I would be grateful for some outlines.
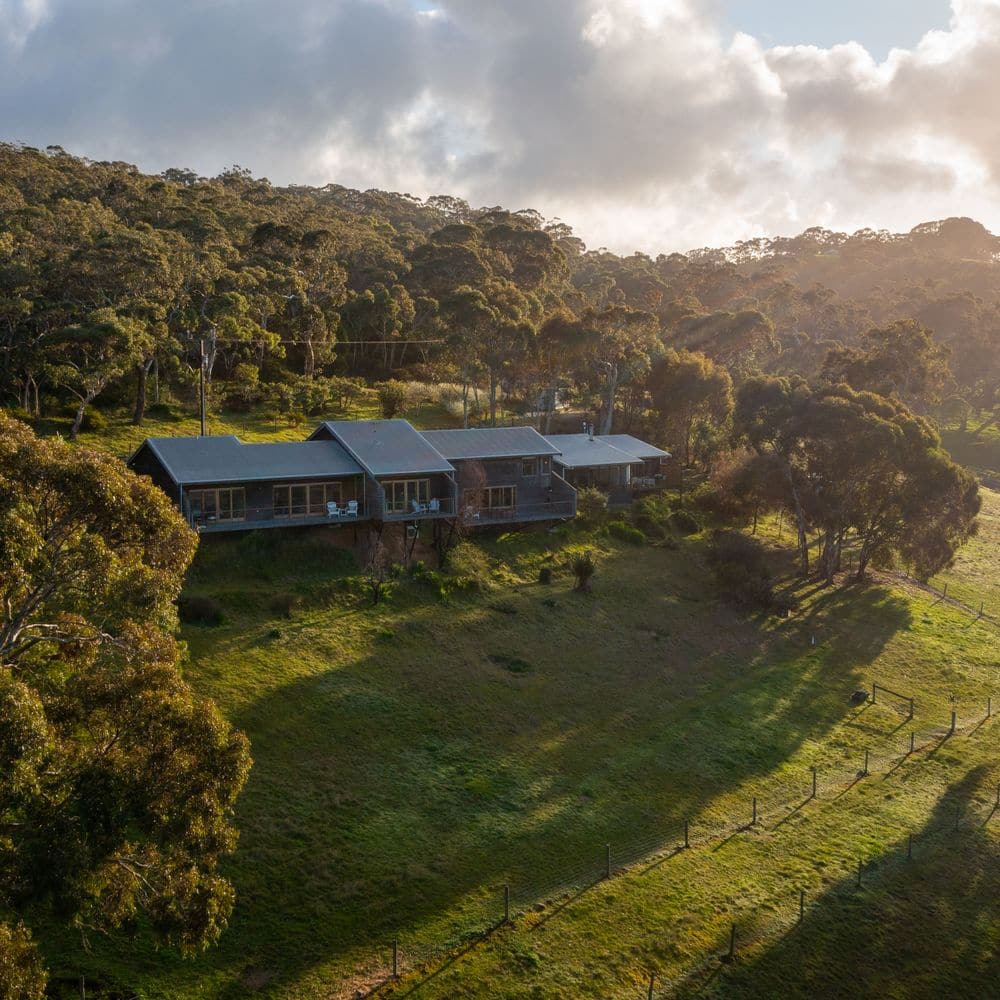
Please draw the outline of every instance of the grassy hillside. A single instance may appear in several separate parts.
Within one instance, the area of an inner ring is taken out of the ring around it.
[[[798,587],[800,609],[787,619],[739,614],[716,600],[698,537],[670,546],[628,546],[577,527],[510,535],[484,543],[491,561],[492,589],[441,594],[441,580],[430,574],[400,579],[389,603],[373,610],[360,590],[354,558],[336,541],[350,528],[206,538],[191,573],[186,593],[216,599],[226,618],[220,627],[185,626],[189,679],[250,736],[256,765],[239,808],[240,848],[228,865],[239,895],[234,921],[219,947],[195,960],[97,940],[88,954],[67,940],[48,959],[62,976],[99,975],[149,998],[351,997],[399,937],[405,969],[446,943],[460,949],[443,967],[432,962],[391,989],[400,996],[642,996],[648,968],[678,978],[720,948],[735,917],[748,927],[796,905],[799,887],[809,890],[810,918],[796,937],[763,941],[707,987],[731,996],[770,995],[832,975],[840,952],[889,994],[912,975],[931,985],[944,953],[902,947],[897,921],[905,920],[918,940],[949,927],[965,993],[984,989],[983,963],[1000,938],[984,881],[998,854],[995,821],[937,857],[928,837],[913,881],[905,871],[874,882],[861,906],[839,892],[860,857],[875,859],[958,802],[986,802],[999,779],[994,724],[929,747],[893,771],[850,784],[867,748],[878,761],[903,751],[911,728],[924,732],[947,721],[954,697],[963,720],[982,715],[996,679],[996,629],[924,594],[886,586]],[[918,699],[913,728],[888,703],[852,709],[848,695],[874,680]],[[659,846],[662,856],[560,903],[559,885],[598,876],[610,841],[615,867]],[[600,564],[592,595],[573,593],[567,562],[582,544],[599,548]],[[471,933],[499,916],[504,883],[524,917],[481,943]],[[711,830],[748,821],[751,796],[759,796],[762,822],[755,829],[707,842]],[[813,764],[822,774],[819,800],[788,808],[789,790],[807,792]],[[985,518],[979,560],[996,559],[997,519]],[[673,854],[685,818],[699,847]],[[857,957],[867,920],[885,931]],[[552,586],[536,583],[542,565],[556,570]]]

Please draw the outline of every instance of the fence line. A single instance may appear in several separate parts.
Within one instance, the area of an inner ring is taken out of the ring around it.
[[[694,817],[654,835],[622,845],[608,844],[602,852],[595,848],[594,859],[563,867],[557,862],[536,871],[530,885],[498,884],[480,894],[478,915],[465,917],[450,933],[425,944],[401,942],[397,937],[353,979],[365,985],[341,996],[359,998],[372,996],[403,974],[414,973],[447,954],[484,938],[508,921],[526,914],[535,906],[585,890],[642,862],[651,862],[681,849],[695,849],[772,821],[781,820],[810,801],[831,801],[873,773],[888,774],[920,753],[959,735],[970,735],[992,718],[992,697],[983,698],[983,711],[960,716],[955,708],[940,723],[889,737],[896,745],[874,754],[869,748],[828,766],[813,767],[804,773],[800,792],[789,798],[786,777],[748,797],[744,815],[728,823],[697,822]]]
[[[732,962],[740,950],[760,944],[803,923],[815,903],[808,901],[808,892],[799,885],[796,892],[788,892],[789,904],[784,910],[747,929],[746,917],[733,923],[727,936],[728,950],[721,951],[725,944],[714,947],[699,964],[681,973],[666,977],[658,970],[642,970],[649,976],[650,988],[647,992],[648,998],[669,998],[682,988],[686,992],[697,989],[697,980],[718,969],[719,964]],[[824,891],[818,898],[822,900],[845,895],[863,889],[873,877],[886,876],[892,872],[903,870],[915,859],[913,834],[909,834],[874,859],[857,859],[857,868],[852,864],[845,868],[845,877],[836,885]],[[998,787],[996,801],[992,807],[968,804],[954,820],[943,817],[931,826],[922,828],[918,843],[934,845],[943,841],[946,834],[958,834],[961,830],[983,826],[1000,808],[1000,787]],[[759,911],[756,907],[748,913],[751,917]]]

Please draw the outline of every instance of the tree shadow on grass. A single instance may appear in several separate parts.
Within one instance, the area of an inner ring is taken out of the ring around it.
[[[908,624],[907,606],[876,586],[864,591],[829,591],[816,600],[808,627],[824,624],[823,643],[807,647],[801,626],[750,625],[709,602],[678,601],[665,593],[655,624],[678,640],[659,646],[641,612],[623,603],[591,613],[585,598],[559,594],[560,607],[548,612],[529,593],[510,596],[518,615],[494,614],[485,607],[435,605],[407,610],[407,625],[367,654],[284,684],[241,710],[233,721],[252,738],[255,767],[239,806],[240,848],[227,867],[239,895],[232,923],[218,947],[176,974],[206,976],[205,997],[244,997],[252,980],[287,989],[328,964],[344,976],[396,936],[421,948],[461,939],[469,929],[488,926],[501,914],[503,883],[521,900],[575,871],[603,866],[604,846],[668,840],[717,796],[771,771],[808,740],[820,740],[845,719],[850,692],[895,632]],[[527,668],[517,674],[489,657],[498,650]],[[164,954],[165,984],[178,962]],[[614,645],[599,652],[610,628]]]
[[[981,823],[988,811],[983,788],[994,789],[986,768],[976,768],[943,795],[923,829],[914,835],[913,860],[907,860],[905,838],[865,873],[861,890],[850,876],[809,905],[803,922],[755,957],[740,961],[697,991],[697,995],[724,998],[841,998],[901,996],[913,998],[994,996],[999,965],[996,948],[1000,932],[1000,914],[995,903],[1000,881],[996,873],[1000,850],[996,835]],[[968,816],[957,833],[952,828],[956,807]]]

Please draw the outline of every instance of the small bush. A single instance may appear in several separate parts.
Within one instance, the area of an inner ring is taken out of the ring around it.
[[[642,531],[622,520],[611,521],[607,526],[607,530],[608,534],[617,539],[633,545],[643,545],[646,541],[646,537]]]
[[[684,536],[695,534],[701,531],[703,526],[696,514],[686,509],[679,509],[672,512],[666,521],[674,533]]]
[[[148,417],[167,422],[178,422],[184,418],[175,412],[171,406],[165,402],[161,402],[148,405],[145,412]]]
[[[448,557],[448,573],[463,585],[474,589],[487,590],[492,586],[491,569],[489,558],[481,548],[471,542],[463,541],[454,546]]]
[[[551,566],[544,566],[539,571],[539,575],[538,579],[540,584],[548,585],[552,583],[553,579],[553,570]]]
[[[577,582],[575,588],[580,591],[589,591],[592,578],[596,570],[596,564],[591,551],[585,551],[573,557],[571,564],[571,568]]]
[[[109,422],[106,416],[100,411],[91,407],[86,410],[84,416],[81,426],[81,430],[87,432],[102,432],[108,429]],[[75,408],[72,415],[75,416]]]
[[[708,556],[709,563],[714,571],[717,583],[727,599],[740,606],[772,609],[776,603],[770,571],[767,567],[765,549],[759,541],[736,531],[718,531],[714,533]]]
[[[286,593],[275,595],[270,602],[270,610],[274,615],[290,619],[300,603],[299,598],[293,594]]]
[[[177,602],[179,619],[186,624],[195,624],[215,627],[221,625],[224,619],[221,607],[217,601],[212,598],[203,596],[180,597]]]
[[[584,521],[593,525],[600,524],[606,515],[608,507],[608,496],[596,488],[588,487],[578,491],[577,502],[577,508],[578,516]]]
[[[272,627],[268,633],[268,638],[275,640],[282,638],[282,630],[276,627]]]
[[[381,411],[383,418],[390,419],[400,416],[406,407],[407,397],[406,384],[393,380],[381,383],[376,387]]]

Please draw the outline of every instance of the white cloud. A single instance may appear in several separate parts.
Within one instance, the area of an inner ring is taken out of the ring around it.
[[[150,169],[183,164],[209,174],[237,161],[279,182],[338,182],[355,186],[462,195],[474,203],[530,207],[571,222],[589,244],[657,252],[821,225],[905,228],[931,217],[966,213],[1000,228],[1000,121],[993,106],[1000,89],[1000,0],[954,0],[950,29],[930,32],[911,50],[894,49],[881,64],[860,45],[771,47],[743,33],[726,37],[713,5],[685,0],[446,0],[418,6],[407,0],[175,0],[170,5],[147,0],[0,0],[0,121],[9,139],[58,144],[97,157],[129,158]]]

